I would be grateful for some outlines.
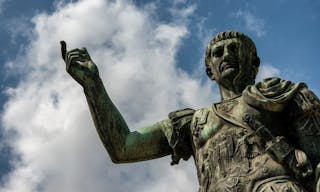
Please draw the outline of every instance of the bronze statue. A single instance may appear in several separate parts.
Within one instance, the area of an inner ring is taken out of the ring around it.
[[[62,55],[67,67],[67,72],[79,83],[83,86],[84,90],[96,128],[103,143],[114,163],[124,163],[142,161],[172,155],[172,164],[178,164],[180,159],[186,160],[192,156],[195,162],[200,187],[198,192],[283,192],[320,191],[318,181],[320,166],[320,102],[316,95],[303,83],[295,83],[277,78],[269,78],[255,84],[255,79],[260,62],[255,45],[251,39],[242,33],[234,31],[228,31],[217,34],[211,41],[207,47],[205,60],[207,76],[219,84],[222,101],[198,110],[184,109],[169,113],[169,118],[150,126],[143,127],[137,131],[131,132],[122,116],[110,99],[99,76],[98,70],[85,48],[72,50],[67,53],[65,42],[61,42]]]

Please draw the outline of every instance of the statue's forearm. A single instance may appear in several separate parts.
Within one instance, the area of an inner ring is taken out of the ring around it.
[[[113,162],[117,163],[121,163],[141,161],[160,157],[169,154],[171,150],[166,139],[165,135],[168,135],[166,130],[171,130],[171,121],[168,119],[147,127],[142,128],[137,131],[131,132],[122,116],[109,97],[99,76],[98,69],[91,59],[86,49],[74,49],[66,53],[66,44],[62,42],[62,54],[67,66],[68,73],[83,87],[94,123],[98,133]]]
[[[113,162],[119,161],[120,155],[119,154],[124,147],[126,138],[130,132],[128,128],[126,123],[117,109],[112,102],[107,93],[101,80],[98,76],[93,83],[84,88],[84,90],[90,110],[96,128],[101,140],[108,152]]]
[[[94,123],[98,133],[113,162],[118,163],[134,162],[156,158],[167,155],[171,152],[171,148],[169,146],[162,130],[163,129],[171,125],[170,120],[165,120],[150,126],[145,127],[133,132],[130,131],[125,121],[122,117],[120,113],[112,102],[107,93],[99,76],[95,81],[84,88],[84,90]]]

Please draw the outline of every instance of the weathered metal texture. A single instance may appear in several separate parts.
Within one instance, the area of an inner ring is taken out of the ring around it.
[[[110,99],[99,76],[98,70],[85,48],[66,51],[66,44],[62,42],[62,56],[66,63],[68,73],[83,87],[97,131],[113,162],[118,163],[124,163],[142,161],[161,157],[172,154],[172,165],[179,163],[180,158],[186,160],[193,156],[197,170],[199,185],[199,192],[228,192],[239,191],[248,192],[316,191],[316,184],[318,180],[320,167],[320,102],[316,95],[303,83],[295,83],[277,78],[269,78],[255,84],[254,82],[260,62],[254,43],[250,38],[240,32],[228,31],[217,34],[209,44],[206,53],[205,61],[207,76],[218,83],[222,101],[199,110],[187,109],[179,110],[169,114],[169,118],[152,125],[144,127],[136,131],[131,132],[122,116]]]

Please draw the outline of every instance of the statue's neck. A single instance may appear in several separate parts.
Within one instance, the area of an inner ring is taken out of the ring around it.
[[[231,88],[228,89],[222,86],[219,86],[220,90],[221,98],[222,101],[228,100],[236,97],[240,95],[241,95],[243,90],[237,90],[233,88],[229,89]]]

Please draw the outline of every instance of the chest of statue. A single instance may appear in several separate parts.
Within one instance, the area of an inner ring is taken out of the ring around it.
[[[234,126],[245,128],[247,130],[251,129],[243,122],[243,117],[247,114],[253,115],[253,116],[271,130],[274,135],[285,135],[286,129],[282,118],[282,114],[268,111],[261,109],[254,108],[244,102],[242,96],[226,101],[219,103],[214,104],[211,106],[196,111],[191,124],[191,131],[195,148],[199,148],[203,145],[210,139],[214,136],[219,133],[223,135],[224,130]]]
[[[273,176],[286,175],[284,168],[276,162],[266,153],[262,139],[255,135],[252,130],[243,123],[242,118],[245,114],[250,113],[267,125],[273,127],[280,135],[281,129],[281,122],[275,114],[269,113],[262,110],[255,109],[247,105],[243,102],[241,97],[221,103],[196,111],[191,124],[191,129],[193,145],[195,153],[195,158],[200,186],[200,191],[250,191],[254,182],[262,178]]]

